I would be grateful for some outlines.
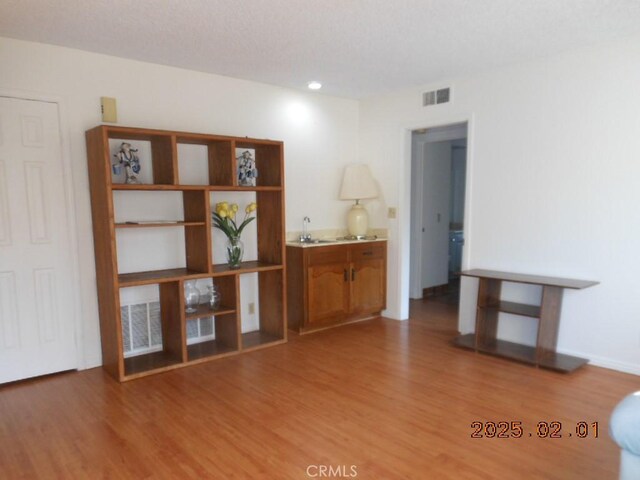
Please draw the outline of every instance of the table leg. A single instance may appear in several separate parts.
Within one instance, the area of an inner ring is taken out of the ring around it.
[[[475,347],[477,351],[479,346],[487,346],[495,343],[497,336],[498,313],[497,306],[500,300],[502,283],[500,280],[481,278],[479,281],[479,285],[477,305]]]
[[[556,349],[559,325],[562,302],[563,288],[554,286],[544,286],[542,295],[541,308],[537,340],[536,359],[536,363],[540,363],[544,359],[556,354]]]

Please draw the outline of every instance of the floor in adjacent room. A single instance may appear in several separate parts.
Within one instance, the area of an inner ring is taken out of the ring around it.
[[[303,479],[331,472],[364,479],[505,479],[617,479],[619,450],[607,435],[609,413],[622,397],[638,388],[638,377],[586,365],[569,376],[455,348],[448,343],[456,333],[456,305],[436,299],[411,302],[411,320],[406,322],[378,319],[302,336],[292,335],[284,345],[119,384],[99,369],[68,373],[0,387],[0,465],[2,478],[126,478]],[[523,438],[472,438],[472,422],[521,422]],[[539,422],[560,422],[562,438],[539,438],[535,428]],[[588,438],[577,438],[577,422],[588,422]],[[593,422],[598,422],[598,438],[594,438]]]

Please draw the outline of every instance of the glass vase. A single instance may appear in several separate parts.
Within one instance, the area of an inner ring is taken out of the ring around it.
[[[239,269],[242,261],[244,250],[244,245],[239,236],[233,236],[227,238],[226,250],[228,266],[232,269]]]
[[[185,281],[184,286],[185,308],[186,313],[195,313],[200,300],[200,291],[197,289],[195,280]]]

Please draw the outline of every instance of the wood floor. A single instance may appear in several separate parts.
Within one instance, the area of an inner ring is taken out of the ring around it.
[[[379,319],[299,337],[291,334],[289,344],[119,384],[98,368],[0,387],[0,476],[4,478],[121,478],[306,479],[333,472],[361,479],[616,479],[619,451],[607,434],[608,418],[613,407],[626,394],[639,388],[639,377],[587,366],[568,376],[454,348],[448,343],[455,333],[455,305],[436,301],[412,303],[412,320],[405,322]],[[471,438],[473,421],[521,421],[524,431],[523,438]],[[539,421],[561,421],[563,438],[538,438],[534,429]],[[575,425],[578,421],[599,422],[599,438],[576,438]]]

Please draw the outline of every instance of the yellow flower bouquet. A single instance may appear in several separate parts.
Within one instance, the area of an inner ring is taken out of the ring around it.
[[[228,263],[230,268],[239,268],[241,263],[244,250],[244,246],[240,239],[241,234],[243,230],[251,221],[255,219],[254,213],[258,205],[254,202],[248,204],[245,209],[245,213],[243,221],[238,225],[236,222],[236,215],[239,209],[237,204],[230,204],[227,202],[221,202],[216,204],[212,214],[214,227],[222,231],[226,236],[228,240],[226,250]]]

